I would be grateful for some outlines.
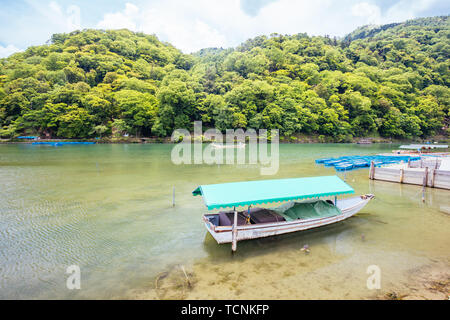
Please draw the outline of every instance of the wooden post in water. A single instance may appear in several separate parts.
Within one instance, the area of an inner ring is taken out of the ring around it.
[[[173,185],[173,191],[172,204],[173,208],[175,205],[175,188]]]
[[[237,211],[235,206],[234,209],[234,220],[232,228],[232,253],[234,253],[236,251],[237,247]]]
[[[435,173],[436,169],[433,170],[433,168],[430,173],[431,175],[430,187],[434,188],[432,187],[434,187]]]
[[[428,176],[428,167],[425,167],[424,172],[423,182],[422,197],[422,202],[425,202],[425,189],[427,184]]]
[[[373,180],[374,178],[374,172],[375,170],[374,161],[371,161],[371,163],[369,171],[369,179]]]
[[[401,183],[403,183],[404,175],[404,170],[402,167],[400,170],[400,176],[399,183],[403,184]]]

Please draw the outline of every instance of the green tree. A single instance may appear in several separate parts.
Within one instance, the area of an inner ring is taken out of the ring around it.
[[[137,136],[150,133],[152,127],[155,121],[158,111],[157,100],[153,95],[132,90],[119,90],[114,96],[115,102],[119,109],[123,119],[132,132]]]

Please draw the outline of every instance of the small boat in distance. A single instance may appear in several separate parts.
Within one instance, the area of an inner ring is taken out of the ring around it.
[[[211,143],[212,148],[221,149],[241,148],[245,148],[245,144],[241,142],[236,143],[238,144],[231,143],[233,144],[229,144],[225,143],[223,144]]]
[[[364,139],[360,139],[357,143],[358,144],[372,144],[372,140],[369,138],[362,138]]]
[[[354,193],[354,190],[337,176],[321,176],[314,177],[268,180],[238,182],[208,185],[201,185],[192,192],[194,196],[201,195],[208,210],[233,207],[233,210],[203,215],[203,220],[206,228],[218,243],[232,243],[232,251],[236,251],[237,241],[266,237],[310,229],[335,223],[346,219],[354,215],[362,209],[375,195],[369,194],[338,200],[336,196]],[[251,206],[267,203],[280,202],[288,202],[276,208],[269,209]],[[240,206],[248,206],[247,210],[238,212],[236,208]]]

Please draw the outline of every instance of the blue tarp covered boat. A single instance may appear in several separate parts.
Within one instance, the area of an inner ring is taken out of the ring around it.
[[[390,156],[382,155],[364,156],[356,155],[354,156],[344,156],[336,158],[325,158],[317,159],[315,163],[322,164],[327,167],[333,166],[337,171],[351,170],[360,168],[369,167],[373,160],[375,166],[380,166],[382,165],[399,163],[403,161],[404,162],[418,160],[421,158],[418,156]]]

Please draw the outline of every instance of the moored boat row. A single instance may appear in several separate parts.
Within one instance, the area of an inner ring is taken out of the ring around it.
[[[404,156],[388,156],[384,155],[362,156],[356,155],[358,156],[344,156],[336,158],[324,158],[314,160],[318,164],[322,164],[327,167],[333,166],[337,171],[344,171],[366,167],[370,167],[371,162],[374,162],[374,165],[377,166],[412,161],[421,159],[419,157],[406,155]]]

